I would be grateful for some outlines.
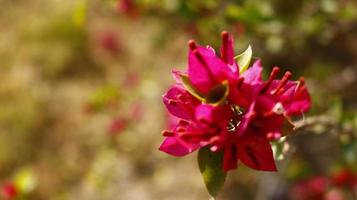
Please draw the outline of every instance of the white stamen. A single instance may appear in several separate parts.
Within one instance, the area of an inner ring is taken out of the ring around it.
[[[276,104],[275,105],[272,110],[273,112],[280,115],[284,113],[285,111],[285,110],[281,102],[279,102]]]

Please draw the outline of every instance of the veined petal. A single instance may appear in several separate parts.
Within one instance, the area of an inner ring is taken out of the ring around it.
[[[236,169],[238,164],[237,153],[237,149],[235,145],[233,144],[229,144],[228,146],[227,144],[224,150],[223,165],[223,167],[224,171],[228,171],[234,169]]]
[[[263,137],[257,136],[252,133],[252,135],[250,135],[246,138],[242,139],[237,145],[238,151],[238,159],[243,163],[249,167],[257,170],[270,171],[277,171],[270,143]]]
[[[164,95],[163,96],[163,101],[168,111],[173,115],[180,118],[185,119],[192,119],[194,112],[194,107],[193,109],[194,101],[194,100],[192,96],[191,96],[184,90],[180,87],[176,85],[176,86],[171,87],[168,92]]]
[[[232,73],[231,69],[218,57],[209,49],[202,47],[198,47],[194,50],[190,50],[189,57],[189,61],[188,74],[190,81],[194,87],[198,89],[202,93],[207,94],[210,90],[210,89],[219,84],[224,80],[225,80],[228,75],[226,74]]]

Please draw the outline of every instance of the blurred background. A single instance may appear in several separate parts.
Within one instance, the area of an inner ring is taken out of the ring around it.
[[[230,172],[224,187],[217,199],[227,200],[244,199],[295,199],[299,200],[320,199],[336,200],[343,199],[357,199],[357,17],[357,1],[351,0],[220,0],[37,0],[0,0],[0,179],[1,199],[33,199],[140,200],[144,199],[191,200],[209,198],[197,166],[196,153],[177,159],[157,150],[163,138],[160,133],[168,123],[166,111],[160,97],[173,82],[171,75],[172,68],[183,69],[187,66],[187,40],[194,39],[203,45],[210,44],[215,48],[219,47],[221,31],[228,30],[235,38],[236,55],[251,43],[255,57],[261,57],[266,74],[274,65],[292,71],[296,80],[300,75],[305,77],[313,99],[312,109],[305,117],[305,123],[284,141],[274,145],[279,172],[271,173],[254,171],[241,164],[238,170]]]

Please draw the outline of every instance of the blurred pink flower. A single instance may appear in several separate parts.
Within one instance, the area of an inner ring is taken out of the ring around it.
[[[353,189],[357,190],[357,174],[352,171],[348,169],[343,169],[339,171],[332,176],[332,182],[335,186],[340,187],[344,187],[353,190]]]
[[[325,198],[325,194],[327,190],[328,184],[328,180],[326,177],[320,176],[316,176],[300,182],[295,185],[292,190],[292,196],[294,200],[313,200],[311,199],[318,200],[324,200]]]
[[[143,104],[138,102],[136,103],[132,106],[132,108],[130,118],[134,120],[139,120],[143,117],[144,109]]]
[[[100,34],[99,38],[100,46],[105,50],[111,54],[113,55],[117,55],[121,50],[122,49],[121,44],[118,37],[116,33],[110,32],[107,32]]]
[[[213,48],[199,46],[193,41],[189,42],[188,71],[172,71],[177,84],[171,87],[163,97],[164,104],[171,114],[180,119],[174,128],[168,131],[162,131],[166,138],[159,149],[165,152],[177,156],[182,156],[204,146],[209,146],[212,152],[224,151],[223,167],[225,171],[237,168],[237,160],[254,169],[269,171],[276,171],[276,168],[271,147],[269,141],[280,138],[282,128],[287,118],[289,122],[291,115],[299,115],[308,110],[310,106],[310,97],[302,79],[298,82],[288,81],[292,74],[287,71],[280,81],[275,79],[280,69],[275,67],[267,81],[262,81],[262,67],[259,59],[249,69],[240,74],[240,68],[234,60],[233,39],[227,32],[222,32],[222,46],[220,50],[220,56],[217,56]]]
[[[111,121],[109,126],[108,129],[108,133],[111,135],[116,135],[121,133],[126,128],[128,124],[127,120],[122,117],[117,117],[115,118]]]
[[[124,87],[127,88],[131,89],[137,86],[138,86],[138,85],[140,81],[140,77],[139,73],[135,72],[127,72],[127,73],[124,79],[123,84]]]
[[[117,3],[117,11],[122,14],[124,14],[132,18],[135,18],[139,16],[140,14],[139,10],[134,0],[118,0]]]
[[[299,182],[294,185],[291,190],[291,197],[295,200],[342,200],[347,198],[345,192],[347,192],[346,188],[351,190],[353,195],[353,188],[349,188],[354,185],[355,178],[353,174],[349,170],[343,169],[338,173],[332,176],[314,176]]]
[[[12,182],[8,182],[4,184],[3,184],[1,188],[1,196],[6,200],[11,200],[16,198],[14,197],[16,197],[18,193],[16,188],[14,184]]]

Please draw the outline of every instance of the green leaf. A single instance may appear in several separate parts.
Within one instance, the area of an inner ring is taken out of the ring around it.
[[[198,160],[199,168],[203,177],[204,181],[204,182],[209,193],[212,197],[216,197],[219,191],[223,185],[225,181],[226,176],[226,172],[223,171],[222,163],[223,161],[223,153],[219,152],[220,153],[217,153],[210,151],[209,147],[204,147],[206,148],[201,148],[198,153]]]
[[[250,45],[249,45],[247,49],[241,54],[235,57],[235,59],[237,62],[240,69],[240,73],[242,73],[248,69],[252,56],[252,49]]]
[[[189,79],[187,75],[181,75],[180,74],[183,85],[188,92],[199,100],[203,102],[205,102],[206,101],[204,95],[202,94],[193,87],[192,84]]]

